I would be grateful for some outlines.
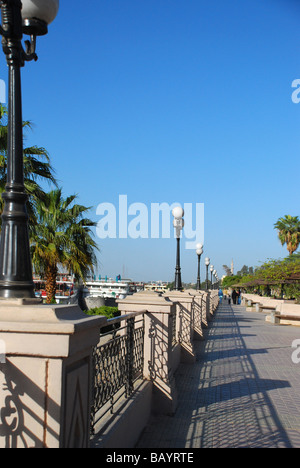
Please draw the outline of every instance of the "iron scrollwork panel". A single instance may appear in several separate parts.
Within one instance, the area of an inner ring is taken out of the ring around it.
[[[115,395],[121,392],[128,398],[134,390],[134,382],[143,375],[144,355],[144,318],[141,319],[142,325],[137,328],[137,323],[134,318],[126,320],[126,325],[118,330],[119,332],[114,331],[112,338],[106,343],[95,348],[93,353],[94,367],[94,398],[91,416],[92,426],[92,432],[94,427],[96,413],[104,407],[109,401],[111,406],[110,409],[113,413],[114,399]]]
[[[95,412],[103,406],[107,402],[125,385],[126,381],[126,336],[118,336],[113,340],[102,346],[95,348],[94,353],[95,384],[94,403],[94,410]]]

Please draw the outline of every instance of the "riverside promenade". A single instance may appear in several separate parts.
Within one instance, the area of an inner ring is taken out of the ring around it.
[[[197,360],[196,364],[181,364],[176,374],[176,383],[178,391],[178,407],[175,416],[166,416],[152,417],[140,438],[136,448],[160,448],[164,449],[181,448],[300,448],[300,365],[292,362],[292,353],[296,351],[292,347],[293,340],[300,339],[300,327],[271,325],[265,322],[265,313],[247,312],[245,307],[238,305],[229,305],[224,299],[213,316],[213,320],[205,331],[205,340],[196,342]]]

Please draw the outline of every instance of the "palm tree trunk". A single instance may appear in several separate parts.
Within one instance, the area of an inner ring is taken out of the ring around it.
[[[47,304],[51,304],[55,299],[56,287],[57,267],[56,265],[48,265],[46,269],[45,275],[46,285],[46,290],[47,298],[46,302]]]

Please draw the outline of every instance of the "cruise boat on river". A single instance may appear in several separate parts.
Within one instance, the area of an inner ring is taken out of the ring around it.
[[[129,279],[121,279],[120,275],[118,275],[115,280],[106,276],[101,278],[101,276],[98,277],[88,278],[83,287],[83,298],[118,299],[123,299],[128,295],[143,289],[145,284],[141,283],[136,283]],[[58,273],[56,280],[56,292],[55,299],[58,304],[67,304],[72,302],[72,298],[77,301],[78,285],[75,285],[75,278],[71,275],[63,273]],[[35,291],[35,295],[45,301],[47,297],[45,285],[45,280],[38,276],[34,275]]]
[[[135,284],[129,279],[122,279],[118,275],[115,280],[106,276],[106,277],[96,279],[95,277],[92,279],[88,279],[85,283],[85,296],[90,297],[98,297],[106,299],[122,299],[126,297],[126,296],[135,292]]]
[[[58,304],[66,304],[70,302],[70,300],[74,293],[75,283],[75,278],[71,275],[63,273],[58,273],[56,280],[56,290],[55,299]],[[47,297],[45,280],[40,277],[34,274],[33,279],[35,286],[35,296],[44,300],[45,301]]]

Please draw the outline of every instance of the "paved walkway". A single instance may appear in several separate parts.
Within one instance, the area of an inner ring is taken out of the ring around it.
[[[205,334],[205,342],[196,342],[197,362],[193,365],[181,364],[176,375],[176,379],[179,396],[179,405],[174,417],[153,417],[142,435],[136,448],[265,448],[300,448],[300,365],[292,362],[292,342],[296,339],[300,339],[300,327],[270,325],[265,322],[265,315],[253,312],[247,312],[243,306],[230,306],[226,302],[220,305],[209,328]]]

